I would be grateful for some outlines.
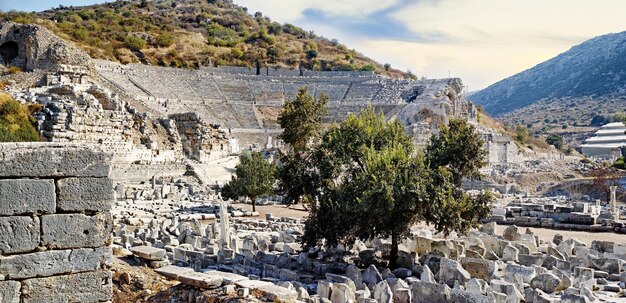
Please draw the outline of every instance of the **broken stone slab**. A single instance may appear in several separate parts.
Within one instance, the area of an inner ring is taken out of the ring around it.
[[[471,292],[465,291],[458,289],[451,289],[450,294],[451,302],[468,303],[492,303],[493,301],[491,297],[484,295]]]
[[[16,281],[0,281],[0,302],[7,303],[20,303],[20,297],[21,295],[20,290],[21,286],[20,282]]]
[[[447,285],[443,284],[430,283],[421,281],[418,281],[410,285],[411,294],[414,303],[445,303],[450,302],[450,289]]]
[[[263,297],[268,300],[272,302],[295,303],[298,297],[298,294],[296,290],[284,288],[273,284],[269,282],[254,280],[246,280],[235,283],[238,287],[250,288],[254,291],[260,292]]]
[[[182,267],[171,265],[167,266],[155,269],[156,272],[168,278],[177,280],[180,275],[195,271],[191,268],[187,267]]]
[[[393,295],[393,293],[387,281],[385,280],[382,281],[375,285],[372,291],[372,295],[375,300],[380,303],[392,303]]]
[[[39,303],[62,302],[106,302],[110,300],[112,296],[112,281],[111,272],[106,271],[91,272],[31,279],[22,281],[22,303]]]
[[[206,289],[214,289],[219,287],[223,284],[223,279],[213,276],[207,275],[203,273],[197,272],[190,272],[179,275],[178,279],[181,283],[195,287]]]
[[[104,153],[100,147],[96,145],[53,143],[0,143],[0,177],[108,177],[110,170],[111,155]]]
[[[203,271],[203,273],[209,276],[213,276],[222,279],[224,284],[229,285],[234,284],[238,282],[244,281],[250,279],[248,277],[232,273],[213,270],[205,270],[207,271]]]
[[[32,251],[39,246],[40,238],[40,221],[38,217],[26,217],[17,216],[13,217],[0,217],[0,253],[5,254],[23,253]]]
[[[56,212],[56,195],[55,191],[54,180],[42,180],[17,179],[13,180],[0,180],[0,216],[10,216],[30,214],[50,214]]]
[[[165,249],[161,249],[149,246],[137,246],[135,247],[131,247],[130,250],[134,255],[138,257],[146,260],[155,261],[161,261],[166,259],[166,251]]]
[[[481,279],[486,281],[490,281],[492,276],[498,269],[496,262],[484,259],[474,258],[461,258],[460,262],[463,268],[469,273],[472,278],[476,278]]]
[[[448,285],[449,286],[453,286],[457,282],[463,286],[471,277],[470,273],[462,267],[460,263],[456,261],[449,259],[445,258],[441,258],[439,274],[439,281]]]
[[[102,248],[90,249],[90,248],[70,250],[55,250],[3,257],[0,257],[0,273],[4,274],[7,279],[22,279],[38,277],[45,277],[54,275],[76,273],[90,271],[95,271],[101,268],[105,268],[111,266],[111,249],[108,247],[100,247]]]
[[[110,214],[99,213],[93,216],[89,216],[82,214],[58,214],[42,216],[41,225],[42,234],[41,236],[42,244],[50,249],[83,248],[105,246],[110,240],[110,235],[112,231],[112,218]]]
[[[532,288],[536,288],[541,290],[547,293],[551,293],[562,290],[566,288],[563,284],[560,278],[554,274],[550,273],[543,273],[538,275],[532,279],[530,285]]]
[[[393,302],[396,303],[410,303],[412,299],[410,289],[406,288],[397,288],[393,293]]]
[[[62,211],[71,212],[81,212],[88,211],[92,212],[103,211],[109,211],[112,206],[114,196],[113,191],[113,185],[111,179],[107,178],[66,178],[57,181],[58,193],[57,208]]]
[[[492,280],[490,284],[491,288],[493,292],[501,293],[506,295],[506,303],[518,303],[524,300],[524,295],[517,288],[514,284],[505,281],[499,280]]]
[[[337,303],[354,302],[356,299],[355,290],[347,284],[343,283],[332,283],[332,289],[330,299],[332,303]]]

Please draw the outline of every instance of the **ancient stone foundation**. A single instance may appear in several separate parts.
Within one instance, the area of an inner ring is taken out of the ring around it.
[[[40,143],[0,143],[0,302],[20,303],[35,302],[109,302],[112,295],[112,283],[110,270],[111,260],[110,236],[112,225],[110,211],[113,199],[113,188],[108,176],[110,169],[110,157],[97,148],[89,146]]]

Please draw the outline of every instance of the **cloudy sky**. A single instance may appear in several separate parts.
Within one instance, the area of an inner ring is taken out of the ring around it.
[[[621,0],[398,0],[233,0],[238,4],[248,7],[251,13],[259,11],[276,21],[292,23],[329,38],[337,38],[343,43],[383,63],[389,63],[400,70],[410,70],[417,75],[431,78],[446,77],[450,74],[462,78],[470,90],[480,89],[511,75],[531,67],[569,49],[570,47],[595,36],[613,32],[625,31],[624,14],[626,10],[626,1]],[[86,0],[19,0],[0,0],[0,9],[38,10],[60,5],[77,5],[98,2]]]

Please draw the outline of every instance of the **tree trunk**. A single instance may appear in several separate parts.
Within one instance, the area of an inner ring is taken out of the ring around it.
[[[391,269],[395,269],[397,268],[398,248],[398,236],[395,232],[393,233],[392,234],[392,240],[389,261],[389,268]]]
[[[256,197],[251,197],[252,205],[252,211],[255,212],[256,212]]]

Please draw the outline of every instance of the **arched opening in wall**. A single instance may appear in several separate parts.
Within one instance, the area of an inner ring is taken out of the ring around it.
[[[3,60],[5,65],[11,64],[11,63],[14,59],[18,57],[19,53],[19,47],[17,43],[13,41],[9,41],[0,45],[0,56]]]

